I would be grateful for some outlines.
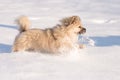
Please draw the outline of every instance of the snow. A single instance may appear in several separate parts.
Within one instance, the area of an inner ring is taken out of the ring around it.
[[[120,80],[120,4],[119,6],[120,2],[119,0],[0,0],[0,55],[0,80],[74,80]],[[60,19],[67,16],[76,15],[80,16],[82,20],[83,26],[87,28],[87,33],[82,37],[85,37],[88,43],[94,46],[86,45],[86,48],[79,51],[72,51],[68,54],[66,53],[59,55],[50,55],[41,53],[25,52],[21,52],[15,53],[11,52],[11,48],[14,41],[15,36],[18,34],[18,28],[14,21],[19,15],[26,15],[30,18],[31,22],[32,23],[31,28],[42,28],[51,27],[59,23],[59,19]]]

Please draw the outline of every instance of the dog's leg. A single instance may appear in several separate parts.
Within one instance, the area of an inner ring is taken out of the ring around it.
[[[25,51],[25,47],[21,46],[23,47],[16,45],[14,45],[12,49],[12,53],[13,52]]]
[[[29,49],[30,47],[29,43],[26,41],[23,42],[22,40],[19,40],[15,42],[12,49],[12,52],[25,51]]]
[[[85,45],[83,44],[79,44],[79,48],[81,49],[85,48]]]

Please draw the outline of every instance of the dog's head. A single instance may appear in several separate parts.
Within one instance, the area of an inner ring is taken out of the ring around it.
[[[81,23],[81,21],[79,17],[80,16],[74,16],[70,17],[64,18],[59,22],[61,22],[63,26],[65,26],[67,30],[73,33],[78,35],[79,34],[84,34],[86,32],[86,28],[83,27]]]

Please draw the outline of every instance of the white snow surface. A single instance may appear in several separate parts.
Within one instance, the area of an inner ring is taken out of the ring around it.
[[[120,80],[120,0],[0,0],[0,80]],[[79,51],[72,51],[69,53],[64,53],[60,55],[52,55],[40,53],[28,52],[22,52],[12,53],[11,50],[12,45],[14,41],[15,37],[18,33],[18,27],[14,22],[15,19],[21,15],[25,15],[29,17],[32,23],[31,28],[41,28],[43,29],[47,27],[52,27],[55,25],[59,23],[59,19],[69,16],[76,15],[80,16],[82,21],[83,25],[87,30],[86,34],[82,36],[88,37],[93,41],[95,42],[95,46],[92,46],[86,45],[86,48]]]

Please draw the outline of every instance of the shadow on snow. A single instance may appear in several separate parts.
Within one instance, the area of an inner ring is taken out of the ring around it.
[[[95,42],[95,45],[100,47],[101,45],[101,47],[110,46],[116,46],[114,45],[119,46],[120,46],[120,36],[108,36],[106,37],[91,37],[91,40],[92,38]]]
[[[4,24],[0,24],[0,27],[9,28],[18,30],[16,29],[18,29],[17,26],[8,25]]]
[[[10,53],[11,51],[12,46],[7,44],[4,44],[0,43],[0,53]]]
[[[0,43],[0,53],[10,53],[11,51],[11,47],[13,46],[6,44]],[[15,26],[3,24],[0,24],[0,27],[7,28],[9,28],[17,30],[17,27]]]

